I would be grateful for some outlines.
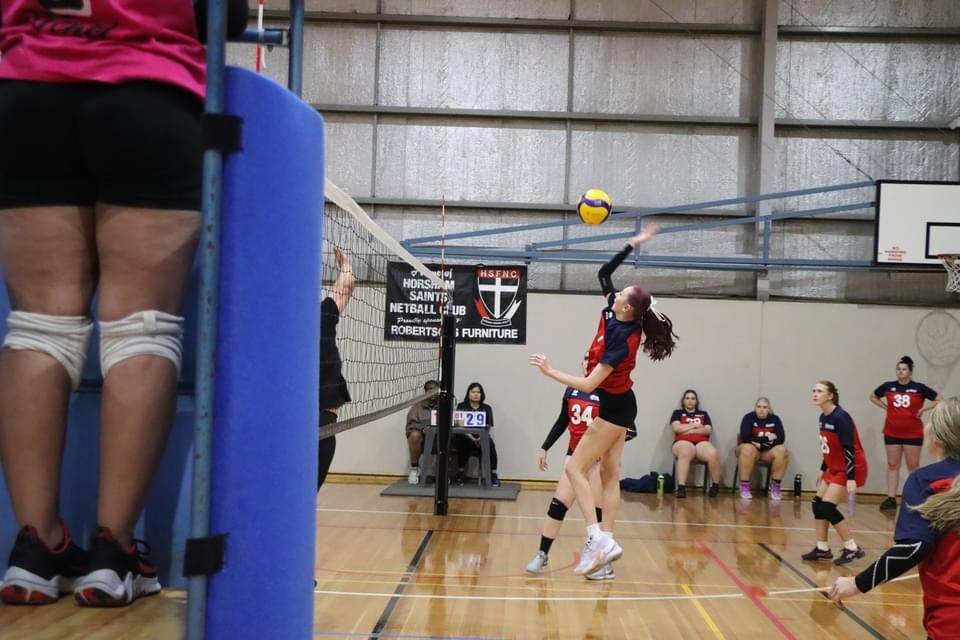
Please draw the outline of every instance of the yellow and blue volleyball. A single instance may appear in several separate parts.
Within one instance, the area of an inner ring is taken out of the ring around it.
[[[577,205],[577,212],[583,223],[595,225],[600,224],[607,220],[611,212],[612,202],[609,196],[603,191],[599,189],[591,189],[579,197]]]

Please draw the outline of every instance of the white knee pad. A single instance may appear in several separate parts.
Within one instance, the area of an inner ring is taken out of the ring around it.
[[[182,340],[183,318],[156,310],[147,310],[134,313],[120,320],[114,321],[100,321],[100,358],[102,374],[105,378],[111,367],[128,358],[144,355],[164,357],[173,362],[179,375],[182,358]]]
[[[58,316],[13,310],[8,317],[8,332],[3,342],[3,347],[16,350],[31,350],[47,354],[63,365],[69,375],[74,389],[79,385],[93,324],[87,316]]]

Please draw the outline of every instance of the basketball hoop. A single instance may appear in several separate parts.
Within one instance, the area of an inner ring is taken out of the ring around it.
[[[960,254],[941,254],[939,257],[948,275],[947,283],[945,289],[947,291],[956,293],[960,292]]]

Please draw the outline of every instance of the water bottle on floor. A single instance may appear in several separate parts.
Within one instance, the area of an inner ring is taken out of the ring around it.
[[[795,499],[800,497],[802,492],[802,474],[796,474],[794,481],[794,497]]]

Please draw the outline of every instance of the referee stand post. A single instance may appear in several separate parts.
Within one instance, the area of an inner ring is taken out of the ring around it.
[[[438,434],[434,515],[447,515],[449,482],[448,471],[448,460],[450,445],[450,434],[453,418],[456,323],[456,319],[452,312],[452,302],[448,300],[441,320],[440,353],[441,368],[440,377],[440,393],[438,409]]]

